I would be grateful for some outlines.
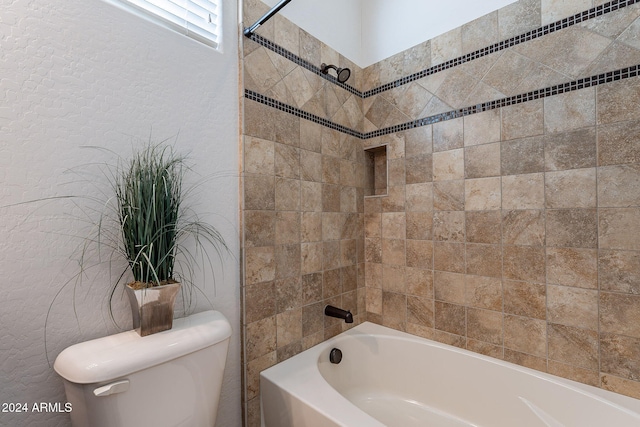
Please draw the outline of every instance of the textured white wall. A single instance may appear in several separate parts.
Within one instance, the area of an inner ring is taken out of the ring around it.
[[[176,146],[180,152],[190,152],[196,174],[207,176],[219,171],[229,171],[203,184],[196,209],[219,228],[230,245],[232,254],[226,258],[224,270],[218,265],[215,288],[199,274],[196,279],[215,308],[223,312],[234,327],[217,426],[232,427],[241,425],[240,392],[240,305],[238,269],[238,102],[237,1],[224,1],[225,44],[223,55],[184,37],[140,19],[101,0],[0,0],[0,207],[0,402],[38,403],[43,402],[65,402],[62,381],[47,363],[44,342],[45,319],[50,308],[46,337],[51,363],[61,350],[74,343],[116,332],[104,304],[110,279],[107,267],[92,269],[75,293],[73,286],[61,287],[78,272],[75,249],[83,232],[82,222],[74,219],[82,212],[70,199],[5,207],[32,199],[69,194],[92,196],[97,188],[69,172],[78,166],[111,159],[103,152],[80,147],[87,144],[104,147],[126,156],[131,151],[132,137],[162,139],[178,134]],[[68,426],[67,414],[43,413],[0,413],[0,426]],[[117,297],[115,315],[124,326],[131,324],[127,305]],[[90,179],[100,187],[99,175]]]

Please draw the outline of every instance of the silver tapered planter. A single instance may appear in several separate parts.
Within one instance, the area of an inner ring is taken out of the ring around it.
[[[181,283],[172,283],[164,285],[139,289],[133,289],[130,285],[126,285],[125,288],[130,301],[132,311],[133,327],[140,336],[145,336],[164,331],[172,328],[175,299],[180,289]]]

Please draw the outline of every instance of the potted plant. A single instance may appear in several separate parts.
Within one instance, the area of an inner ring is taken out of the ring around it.
[[[127,261],[133,280],[125,287],[131,304],[134,327],[142,337],[172,328],[174,302],[180,287],[179,279],[184,279],[184,275],[178,274],[175,269],[178,257],[190,270],[189,262],[196,260],[191,250],[204,250],[204,243],[210,243],[220,256],[221,249],[227,249],[224,239],[214,227],[201,221],[185,204],[185,198],[189,192],[183,185],[184,173],[189,170],[184,157],[177,154],[172,147],[161,144],[156,145],[150,144],[134,154],[130,160],[121,160],[116,168],[111,173],[117,216],[117,223],[121,236],[121,243],[115,245],[116,251],[121,253]]]

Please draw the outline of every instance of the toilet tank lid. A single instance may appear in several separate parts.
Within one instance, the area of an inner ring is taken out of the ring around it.
[[[90,384],[113,380],[163,363],[205,348],[226,340],[231,336],[231,328],[229,322],[219,311],[206,311],[173,321],[173,329],[143,337],[133,330],[77,344],[66,349],[59,354],[54,364],[55,371],[68,381],[80,384]]]

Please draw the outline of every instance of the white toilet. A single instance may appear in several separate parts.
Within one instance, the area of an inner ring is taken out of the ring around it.
[[[231,330],[229,323],[223,315],[216,311],[207,311],[174,321],[173,329],[141,338],[134,330],[74,345],[61,352],[55,361],[54,370],[63,377],[68,402],[72,404],[71,421],[74,427],[118,427],[145,426],[164,427],[189,426],[198,427],[213,426],[215,422]]]

